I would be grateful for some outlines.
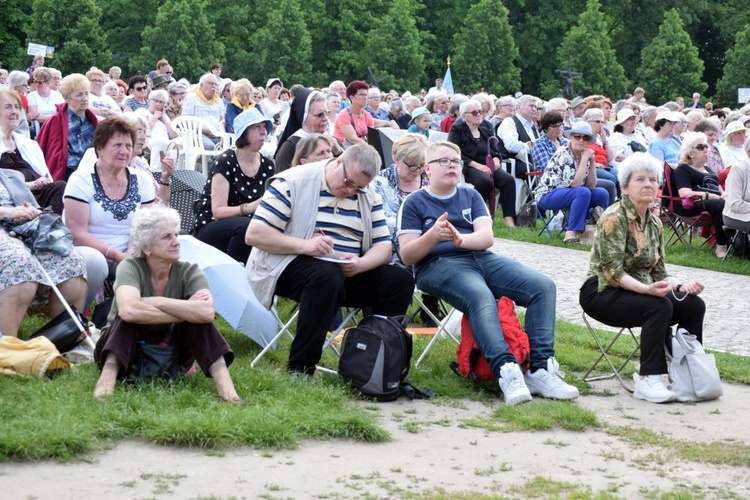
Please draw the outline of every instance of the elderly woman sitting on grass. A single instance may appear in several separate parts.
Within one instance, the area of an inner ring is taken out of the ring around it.
[[[239,400],[228,370],[235,356],[226,341],[213,325],[215,311],[206,276],[197,265],[180,261],[179,216],[175,210],[161,206],[148,210],[139,211],[133,221],[131,231],[132,256],[119,264],[114,286],[115,300],[95,351],[95,360],[102,372],[94,390],[94,397],[103,398],[114,392],[116,379],[125,377],[138,358],[138,354],[145,344],[174,346],[174,357],[182,369],[188,370],[196,360],[206,376],[213,378],[220,399],[232,402]]]

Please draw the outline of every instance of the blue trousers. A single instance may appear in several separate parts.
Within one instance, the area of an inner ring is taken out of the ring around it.
[[[551,210],[570,209],[567,229],[570,231],[583,231],[585,228],[585,220],[588,209],[598,206],[605,208],[609,205],[609,196],[606,190],[599,188],[592,189],[582,186],[576,187],[559,187],[548,193],[541,198],[538,203],[540,209],[545,210]]]
[[[556,303],[556,286],[550,278],[512,259],[486,251],[478,251],[455,256],[440,257],[422,267],[419,271],[416,278],[419,289],[444,300],[467,315],[474,339],[489,363],[494,374],[499,377],[500,369],[505,363],[518,361],[509,351],[503,337],[497,310],[497,301],[502,297],[508,297],[517,304],[526,308],[525,327],[530,342],[532,368],[546,368],[547,359],[554,356],[554,330]]]

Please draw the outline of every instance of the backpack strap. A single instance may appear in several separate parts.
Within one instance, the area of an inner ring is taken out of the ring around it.
[[[434,399],[435,395],[434,391],[427,389],[422,391],[413,386],[410,382],[405,381],[400,385],[399,392],[399,397],[404,396],[410,400],[419,399],[429,400]]]

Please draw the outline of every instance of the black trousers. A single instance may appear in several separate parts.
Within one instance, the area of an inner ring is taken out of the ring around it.
[[[246,264],[252,248],[245,243],[245,234],[252,217],[240,216],[216,220],[210,222],[193,233],[195,238],[218,249],[244,265]]]
[[[689,210],[683,208],[679,202],[675,204],[675,212],[680,215],[687,216],[695,216],[704,211],[708,212],[711,216],[713,220],[713,228],[715,232],[717,245],[728,245],[728,238],[723,229],[723,211],[725,204],[725,200],[719,199],[709,199],[696,201],[693,208]]]
[[[513,177],[501,167],[496,170],[493,178],[495,187],[499,190],[500,198],[500,202],[504,217],[516,217],[515,208],[516,201],[515,188],[515,182]],[[494,200],[489,200],[493,182],[486,174],[475,168],[470,167],[464,169],[464,177],[466,182],[472,184],[482,197],[482,198],[490,203],[494,203]]]
[[[223,356],[228,367],[234,361],[234,354],[225,339],[212,323],[198,324],[183,322],[174,324],[173,337],[179,364],[183,369],[188,369],[196,360],[206,377],[211,377],[210,366]],[[117,378],[123,378],[127,375],[129,366],[134,362],[139,341],[158,342],[171,325],[143,325],[125,322],[117,315],[111,326],[104,333],[97,343],[94,353],[94,359],[101,371],[109,353],[115,354],[120,366]]]
[[[348,278],[344,277],[339,264],[324,261],[308,256],[298,256],[286,268],[277,281],[276,294],[296,301],[300,304],[295,338],[292,343],[288,364],[289,370],[313,373],[320,358],[328,329],[334,316],[342,306],[369,307],[372,314],[389,316],[406,315],[414,289],[414,280],[410,272],[395,266],[383,265],[369,271]]]
[[[592,277],[581,286],[579,299],[581,307],[591,317],[605,324],[616,327],[641,327],[640,375],[664,374],[668,372],[664,350],[665,344],[671,334],[671,325],[676,324],[695,336],[702,342],[703,321],[705,313],[705,303],[697,296],[687,295],[683,301],[677,301],[671,292],[664,297],[659,297],[637,293],[619,288],[608,288],[601,292],[597,292],[598,281],[596,277]],[[677,292],[678,298],[683,295]]]

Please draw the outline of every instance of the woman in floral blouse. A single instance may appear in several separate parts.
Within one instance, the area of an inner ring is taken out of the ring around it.
[[[636,152],[621,163],[619,177],[623,195],[621,201],[608,208],[599,220],[587,279],[581,288],[579,301],[584,311],[596,320],[615,327],[641,327],[640,373],[634,374],[635,386],[634,397],[654,403],[673,401],[676,395],[665,386],[661,376],[667,372],[664,349],[666,337],[671,334],[671,325],[676,324],[701,340],[705,305],[698,296],[705,288],[698,280],[681,284],[676,278],[668,276],[665,268],[662,223],[648,208],[655,199],[662,175],[663,167],[661,163],[646,153]]]
[[[535,198],[540,210],[570,210],[564,242],[570,244],[580,242],[578,232],[585,229],[586,214],[591,207],[608,207],[609,195],[605,189],[596,187],[597,179],[593,151],[586,148],[595,139],[590,125],[585,122],[576,122],[572,128],[563,134],[570,140],[567,145],[558,149],[550,159],[535,191]]]

